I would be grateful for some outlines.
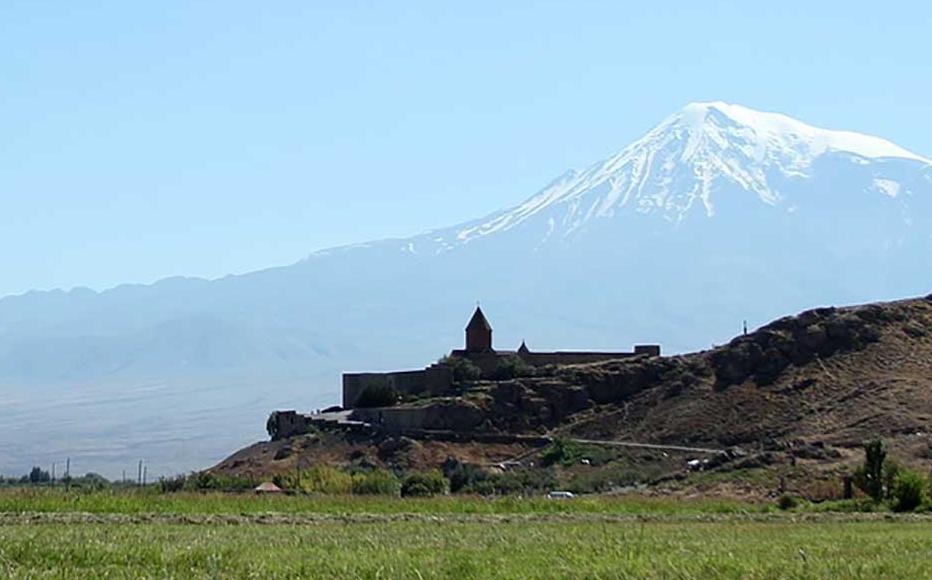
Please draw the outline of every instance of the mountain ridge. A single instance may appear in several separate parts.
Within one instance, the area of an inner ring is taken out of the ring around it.
[[[518,221],[512,217],[515,213],[532,215],[541,209],[564,199],[566,195],[574,193],[577,189],[566,190],[566,183],[575,184],[581,176],[622,163],[630,153],[671,129],[705,133],[708,129],[708,116],[718,114],[742,124],[744,128],[762,133],[763,137],[772,138],[776,127],[782,126],[782,132],[797,136],[801,142],[817,151],[806,159],[809,164],[818,156],[834,152],[853,154],[868,158],[902,159],[928,165],[926,179],[932,182],[932,161],[883,138],[858,132],[827,129],[811,125],[780,113],[766,112],[720,101],[691,102],[667,117],[642,136],[618,152],[580,169],[568,169],[538,192],[513,206],[450,226],[436,228],[410,235],[364,241],[324,248],[312,252],[297,262],[238,274],[228,274],[214,279],[197,276],[171,276],[148,283],[127,283],[99,290],[78,286],[68,289],[32,290],[18,294],[0,296],[0,304],[5,300],[36,295],[73,294],[103,294],[113,291],[180,282],[213,282],[253,275],[281,268],[285,268],[338,253],[379,244],[402,243],[405,251],[415,253],[410,249],[411,243],[422,243],[429,239],[442,245],[441,250],[452,248],[451,244],[436,238],[455,232],[455,239],[467,242],[478,235],[499,231],[497,221],[504,219]],[[878,190],[895,198],[901,191],[896,182],[879,178]],[[761,195],[764,202],[773,204],[778,198],[769,197],[770,191]],[[757,178],[747,178],[746,185],[759,185]],[[535,203],[543,197],[546,204]],[[486,230],[477,235],[476,230]],[[612,193],[618,193],[613,186]]]

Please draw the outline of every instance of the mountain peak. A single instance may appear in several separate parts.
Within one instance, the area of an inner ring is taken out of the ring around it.
[[[611,218],[622,213],[653,214],[675,224],[696,213],[712,217],[744,191],[769,206],[795,212],[799,201],[806,202],[806,184],[815,178],[838,184],[836,195],[846,195],[860,191],[896,198],[902,193],[911,194],[918,175],[928,175],[932,162],[887,140],[865,134],[819,128],[782,114],[762,111],[720,101],[690,103],[618,153],[583,170],[567,172],[521,204],[430,237],[443,250],[495,233],[513,229],[523,224],[536,223],[542,244],[553,238],[568,237],[603,218]],[[849,167],[862,167],[858,170],[816,162],[828,154],[850,159]],[[847,199],[838,197],[839,206]]]
[[[816,127],[780,113],[758,111],[744,106],[720,101],[690,103],[662,123],[658,128],[683,127],[693,131],[725,128],[753,133],[748,136],[760,141],[762,145],[786,147],[815,156],[832,151],[846,152],[872,159],[888,157],[910,159],[932,165],[932,161],[882,138],[854,132],[833,130]]]

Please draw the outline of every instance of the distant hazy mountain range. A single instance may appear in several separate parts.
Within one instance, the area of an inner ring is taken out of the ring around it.
[[[932,292],[932,161],[878,137],[812,127],[789,117],[722,103],[695,103],[677,112],[620,152],[581,171],[569,171],[519,205],[473,221],[406,239],[385,240],[317,252],[295,265],[212,281],[175,277],[149,286],[129,285],[98,293],[87,290],[39,292],[0,299],[0,440],[16,442],[0,449],[0,473],[71,457],[76,466],[116,475],[139,459],[151,461],[151,473],[175,472],[209,464],[235,447],[261,436],[265,417],[274,407],[314,408],[338,402],[339,371],[416,367],[435,359],[462,341],[462,329],[477,299],[492,320],[497,345],[512,349],[524,338],[534,348],[626,349],[636,342],[659,342],[666,352],[702,349],[738,333],[745,319],[753,326],[809,306],[863,302]]]

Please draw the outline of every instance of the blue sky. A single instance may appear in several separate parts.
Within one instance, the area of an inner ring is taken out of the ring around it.
[[[410,234],[475,217],[522,200],[568,168],[584,166],[616,151],[690,101],[722,100],[785,113],[817,125],[878,134],[922,155],[931,156],[932,6],[921,2],[644,2],[395,2],[67,2],[3,1],[0,10],[0,218],[0,296],[32,289],[84,286],[100,289],[124,282],[148,282],[170,275],[218,276],[292,262],[317,249],[343,243]]]

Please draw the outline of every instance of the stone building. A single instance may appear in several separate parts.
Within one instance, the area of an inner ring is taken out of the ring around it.
[[[533,352],[523,341],[516,351],[494,350],[491,325],[480,307],[477,307],[465,329],[465,348],[453,350],[449,356],[466,359],[479,368],[484,378],[490,378],[504,357],[517,356],[530,366],[582,364],[640,356],[660,356],[660,345],[636,345],[632,352],[569,351]],[[347,373],[343,375],[343,387],[342,406],[348,409],[355,407],[356,402],[366,389],[372,387],[388,387],[403,395],[414,396],[439,396],[448,393],[454,384],[453,369],[440,361],[423,369],[385,373]]]

